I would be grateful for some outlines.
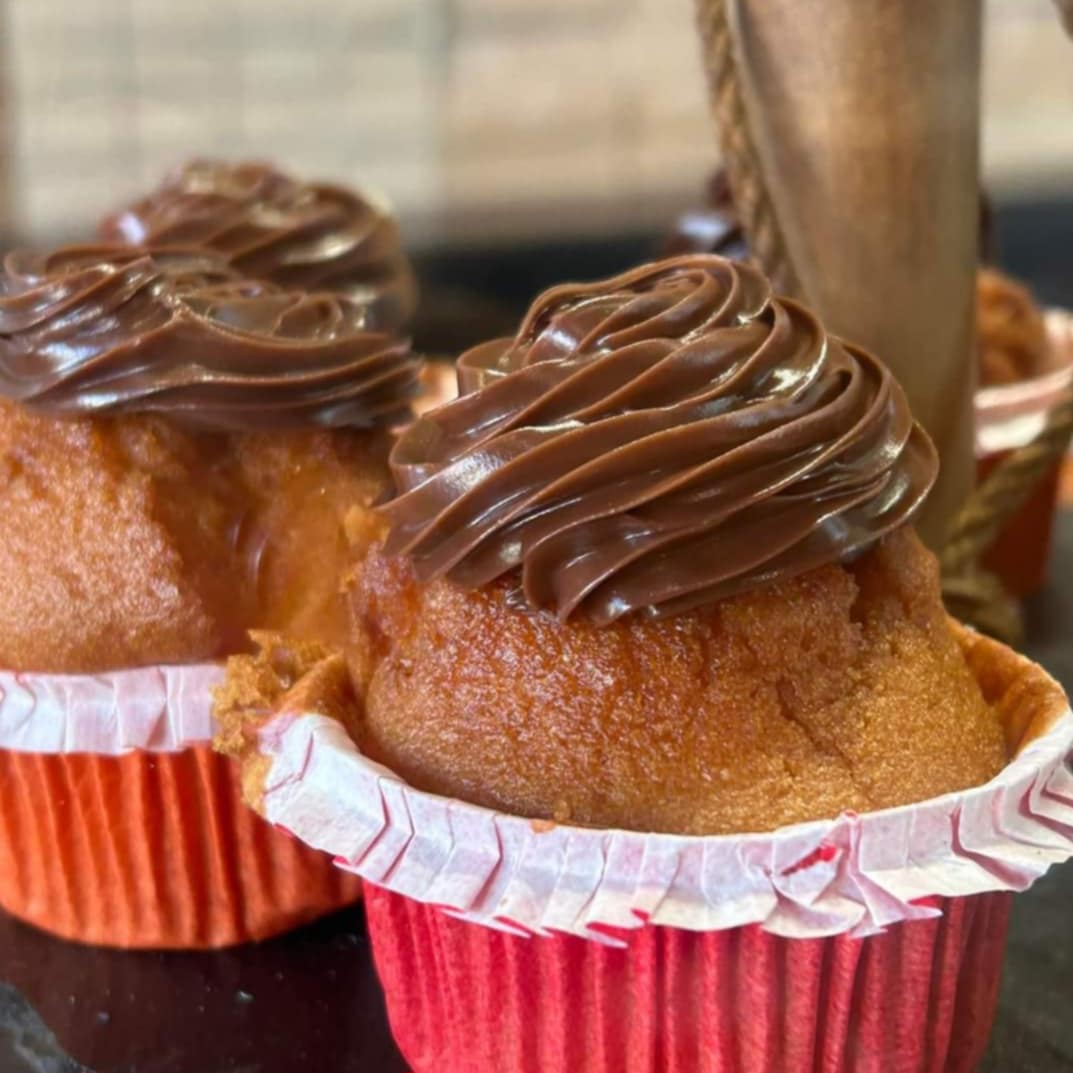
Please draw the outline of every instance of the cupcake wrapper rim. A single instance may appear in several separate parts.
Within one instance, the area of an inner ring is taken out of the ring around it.
[[[89,753],[100,755],[121,755],[132,751],[173,752],[191,744],[212,741],[212,687],[224,680],[224,666],[215,663],[184,665],[160,665],[95,674],[53,674],[0,671],[0,749],[46,754]]]
[[[1026,889],[1052,865],[1073,858],[1073,713],[1056,685],[1028,661],[1002,650],[1021,675],[1034,674],[1050,691],[1047,717],[1002,771],[987,784],[911,805],[792,826],[766,833],[704,837],[603,830],[539,823],[414,789],[389,770],[363,756],[339,722],[315,713],[282,714],[262,728],[259,751],[271,761],[264,785],[264,815],[368,881],[466,920],[523,934],[570,933],[605,942],[604,928],[636,928],[649,922],[702,932],[755,924],[778,936],[805,938],[847,933],[858,938],[879,932],[892,924],[936,915],[927,899]]]

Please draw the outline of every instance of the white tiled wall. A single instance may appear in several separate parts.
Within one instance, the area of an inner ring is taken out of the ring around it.
[[[371,184],[390,194],[417,241],[441,234],[500,234],[652,225],[695,197],[715,156],[690,0],[1,0],[11,105],[13,210],[22,233],[42,239],[79,230],[102,211],[153,181],[164,169],[193,153],[269,157],[303,173]],[[1062,36],[1048,0],[990,0],[986,100],[985,163],[993,182],[1073,186],[1073,46]]]
[[[1062,32],[1051,0],[989,0],[989,19],[987,27],[984,106],[985,122],[983,144],[985,172],[1001,185],[1043,187],[1073,198],[1073,41]]]
[[[6,2],[14,111],[13,202],[22,231],[39,236],[70,232],[192,152],[272,157],[301,172],[373,184],[388,193],[417,234],[489,230],[612,225],[630,219],[615,206],[677,203],[697,191],[714,154],[688,0],[349,0],[0,0]]]

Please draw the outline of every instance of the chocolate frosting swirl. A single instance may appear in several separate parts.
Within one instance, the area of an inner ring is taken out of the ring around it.
[[[443,577],[474,588],[520,570],[519,596],[533,609],[552,609],[562,620],[578,612],[604,624],[632,611],[666,616],[825,564],[848,559],[912,517],[938,472],[936,453],[889,371],[872,355],[826,334],[818,319],[794,301],[775,298],[758,270],[711,255],[693,255],[644,266],[602,283],[556,287],[537,299],[514,338],[495,340],[471,350],[460,359],[460,398],[421,417],[398,441],[391,458],[399,496],[384,508],[391,526],[387,551],[409,554],[420,579]]]
[[[370,329],[396,333],[403,331],[417,306],[414,274],[402,250],[397,225],[386,208],[350,190],[326,184],[303,184],[265,164],[194,160],[172,174],[155,192],[103,220],[98,231],[102,240],[137,245],[203,245],[223,254],[242,275],[267,280],[288,289],[340,291],[368,311]]]
[[[287,291],[266,282],[244,279],[222,256],[200,248],[136,248],[117,246],[72,246],[46,254],[15,252],[5,257],[0,283],[0,393],[38,411],[66,415],[109,415],[156,411],[201,427],[228,430],[307,425],[366,427],[392,424],[404,418],[417,385],[418,363],[403,343],[366,329],[364,307],[338,294]]]

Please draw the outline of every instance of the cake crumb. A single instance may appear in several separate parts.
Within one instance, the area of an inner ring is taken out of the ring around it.
[[[282,713],[315,713],[338,720],[350,728],[355,718],[357,705],[343,653],[316,642],[299,642],[268,631],[251,631],[250,637],[256,647],[256,653],[231,657],[227,663],[227,678],[213,690],[216,727],[214,749],[243,763],[243,796],[252,807],[263,812],[263,793],[269,762],[258,750],[258,734],[268,721]]]

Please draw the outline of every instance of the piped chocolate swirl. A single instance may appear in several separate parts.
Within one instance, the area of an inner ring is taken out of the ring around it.
[[[412,316],[416,305],[416,286],[412,270],[402,250],[397,224],[387,209],[369,197],[338,186],[299,182],[265,164],[194,160],[170,175],[156,191],[102,221],[98,232],[105,241],[144,245],[196,244],[215,250],[243,275],[269,281],[287,289],[339,291],[366,310],[370,330],[401,333]]]
[[[46,254],[12,253],[5,259],[0,280],[0,393],[34,410],[61,415],[113,415],[154,411],[199,427],[226,430],[316,425],[359,428],[390,425],[404,418],[417,385],[418,363],[406,346],[386,334],[369,331],[365,306],[338,293],[292,291],[242,276],[222,255],[197,247],[72,246]]]
[[[461,357],[459,399],[421,417],[398,441],[391,459],[399,496],[384,508],[391,527],[387,551],[408,554],[422,580],[443,577],[473,589],[513,575],[527,606],[607,623],[633,611],[662,617],[855,555],[913,517],[937,475],[937,455],[890,372],[874,356],[827,334],[816,317],[798,303],[774,297],[758,270],[714,256],[693,255],[648,265],[601,283],[556,287],[537,299],[514,338],[490,341]]]

